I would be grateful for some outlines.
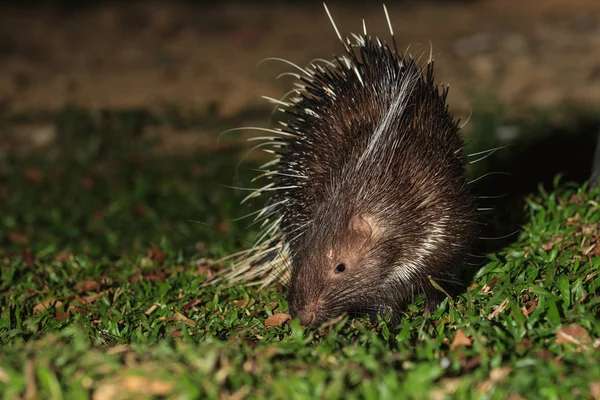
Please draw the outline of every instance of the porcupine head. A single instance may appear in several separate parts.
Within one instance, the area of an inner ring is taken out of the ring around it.
[[[304,81],[306,88],[293,110],[295,117],[289,125],[293,136],[286,140],[286,151],[281,157],[279,185],[289,187],[277,200],[283,203],[281,227],[289,247],[292,265],[288,296],[291,314],[304,324],[314,327],[344,314],[392,315],[392,323],[398,322],[404,308],[419,292],[425,295],[427,308],[432,309],[450,291],[460,286],[461,268],[474,231],[473,216],[475,208],[466,181],[464,146],[458,126],[446,106],[447,89],[439,90],[434,81],[432,59],[421,65],[395,48],[361,35],[336,63],[315,67]]]

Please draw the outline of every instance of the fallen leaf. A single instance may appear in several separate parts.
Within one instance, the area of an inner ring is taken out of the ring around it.
[[[505,282],[501,279],[496,277],[493,277],[489,282],[484,285],[482,289],[482,293],[487,294],[491,292],[494,286],[498,283],[502,283]]]
[[[524,338],[517,344],[516,349],[518,351],[531,348],[532,346],[532,344],[528,339]]]
[[[264,324],[266,325],[264,326],[280,326],[284,324],[287,321],[291,319],[291,315],[284,313],[279,313],[273,315],[265,320]]]
[[[53,296],[37,304],[33,307],[33,314],[35,314],[46,310],[50,308],[50,304],[54,301],[56,300],[56,296]]]
[[[22,257],[22,262],[29,267],[32,267],[35,263],[35,257],[33,253],[30,249],[28,249],[24,251]]]
[[[187,313],[193,308],[200,304],[204,303],[204,299],[195,299],[197,300],[193,300],[184,305],[182,309],[185,313]]]
[[[492,320],[493,319],[501,313],[505,309],[509,302],[509,300],[507,297],[493,312],[488,315],[488,320]]]
[[[95,184],[95,183],[92,177],[91,176],[87,176],[83,178],[80,183],[82,188],[86,190],[90,190],[94,188]]]
[[[90,311],[82,307],[76,306],[71,304],[67,307],[67,311],[73,311],[79,314],[86,315],[90,314]]]
[[[126,378],[121,381],[122,388],[128,391],[139,394],[149,394],[157,396],[164,396],[170,393],[175,386],[175,382],[157,380],[153,378],[151,379],[139,376],[132,376]]]
[[[217,230],[222,233],[226,233],[230,231],[230,225],[228,222],[222,221],[224,222],[220,222],[217,226]]]
[[[54,318],[53,319],[57,321],[69,320],[69,313],[67,312],[57,312]]]
[[[166,257],[165,253],[157,246],[154,243],[150,249],[149,249],[147,253],[147,257],[155,261],[160,264],[161,263],[165,261]]]
[[[84,297],[85,304],[86,303],[91,303],[103,297],[104,296],[104,292],[100,292],[96,294]]]
[[[238,300],[233,302],[235,303],[237,307],[241,308],[245,308],[249,302],[249,299],[247,298],[243,298],[245,299]]]
[[[101,284],[95,281],[89,280],[85,280],[75,285],[76,290],[81,292],[96,291],[101,287]]]
[[[590,394],[593,400],[600,400],[600,381],[596,381],[589,384],[589,386]]]
[[[22,245],[26,245],[30,243],[30,239],[28,235],[24,233],[16,232],[12,231],[7,233],[7,237],[10,242],[14,244]]]
[[[139,219],[146,217],[146,216],[148,213],[146,206],[142,204],[136,204],[133,209],[133,211],[136,217],[141,218]]]
[[[560,243],[563,239],[563,237],[558,236],[554,236],[552,240],[549,242],[542,244],[541,247],[544,251],[548,251],[552,249],[556,244]]]
[[[36,369],[35,364],[33,360],[27,360],[25,364],[24,373],[25,380],[26,384],[26,390],[24,398],[27,399],[33,399],[37,398],[37,388]]]
[[[458,330],[453,340],[451,345],[450,350],[453,351],[458,347],[461,346],[465,346],[469,347],[472,345],[472,341],[462,330]]]
[[[576,324],[569,324],[571,325],[564,326],[558,329],[556,335],[556,344],[572,343],[577,345],[588,344],[591,342],[591,338],[588,333],[586,329]]]
[[[152,305],[145,311],[146,316],[147,315],[150,315],[155,311],[158,306],[156,303]]]
[[[28,180],[32,182],[38,183],[42,181],[44,176],[41,170],[37,168],[30,167],[24,169],[23,172],[24,177]]]
[[[191,326],[195,326],[195,321],[178,312],[174,312],[173,316],[175,320],[183,322]]]
[[[489,377],[492,382],[498,382],[503,380],[511,373],[512,369],[513,368],[507,367],[503,367],[499,368],[495,368],[491,370],[490,369]]]
[[[9,382],[9,377],[7,372],[1,367],[0,368],[0,382],[5,384]]]
[[[69,252],[60,252],[55,256],[55,260],[58,262],[63,262],[67,260],[71,260],[75,258],[74,257],[73,253]]]

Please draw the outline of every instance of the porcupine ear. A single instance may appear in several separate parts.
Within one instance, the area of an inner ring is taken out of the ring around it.
[[[365,214],[363,215],[355,215],[350,221],[349,228],[350,226],[351,231],[357,234],[365,239],[369,239],[373,240],[380,236],[380,229],[377,223],[371,215]]]

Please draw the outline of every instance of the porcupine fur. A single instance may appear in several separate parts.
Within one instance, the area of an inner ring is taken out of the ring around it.
[[[289,118],[276,129],[254,128],[274,134],[255,138],[276,157],[260,168],[269,182],[243,200],[272,192],[270,200],[254,219],[262,223],[263,231],[253,248],[236,255],[233,269],[222,278],[231,283],[240,281],[267,285],[277,280],[287,286],[291,314],[306,325],[315,326],[346,313],[355,314],[384,315],[391,310],[393,323],[397,321],[402,310],[419,293],[425,293],[427,308],[431,309],[446,295],[461,287],[464,261],[476,235],[477,208],[466,177],[467,159],[458,123],[450,113],[446,102],[448,87],[439,89],[434,79],[434,65],[432,57],[424,64],[398,50],[394,39],[391,45],[369,36],[363,21],[364,32],[344,41],[325,6],[337,34],[345,49],[345,54],[331,62],[323,60],[298,69],[293,97],[280,100],[270,99]],[[392,38],[393,32],[387,11],[384,7]]]

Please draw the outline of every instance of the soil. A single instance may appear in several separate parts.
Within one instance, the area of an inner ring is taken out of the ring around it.
[[[4,8],[0,14],[0,109],[4,115],[34,110],[56,110],[70,104],[91,109],[157,107],[173,105],[200,110],[212,110],[226,117],[265,103],[261,96],[282,97],[290,83],[286,78],[275,80],[277,74],[294,68],[281,62],[265,62],[257,68],[257,62],[268,57],[281,57],[302,66],[315,58],[328,58],[343,51],[320,2],[277,3],[273,2],[223,2],[209,6],[198,2],[105,2],[73,11],[40,7],[32,9]],[[409,46],[413,54],[428,57],[431,41],[440,80],[451,84],[450,102],[453,109],[467,114],[479,94],[491,94],[513,109],[539,105],[553,105],[565,102],[600,103],[600,0],[483,0],[464,2],[387,2],[399,47]],[[373,35],[390,38],[382,6],[358,2],[329,4],[340,32],[362,31],[362,17]]]

